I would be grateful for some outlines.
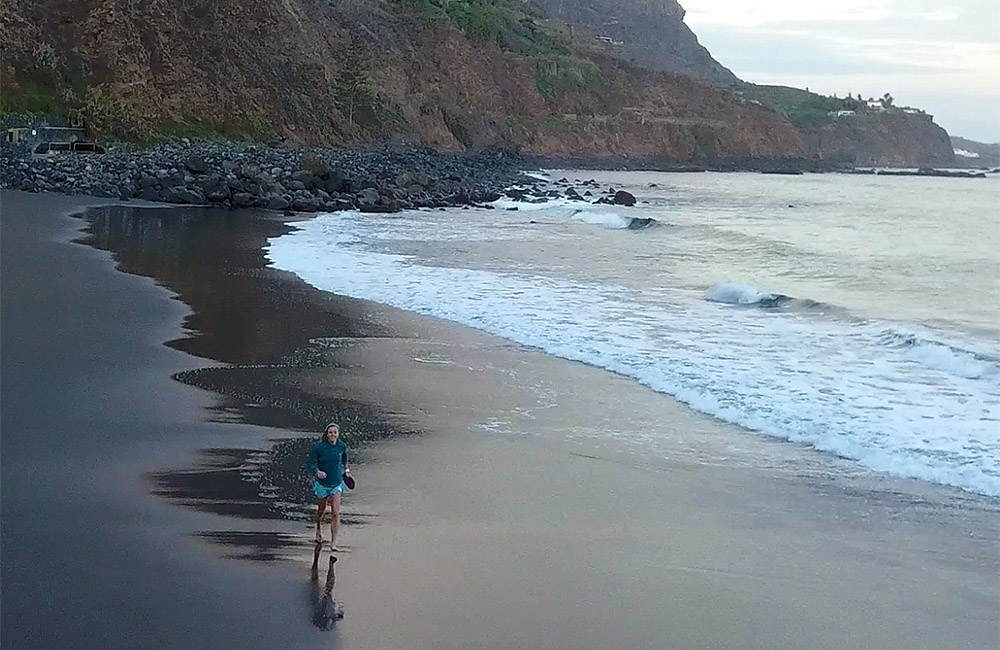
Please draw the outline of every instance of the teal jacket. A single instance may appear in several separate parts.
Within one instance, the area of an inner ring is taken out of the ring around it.
[[[324,438],[324,439],[314,446],[309,455],[306,465],[313,477],[322,485],[328,487],[335,487],[341,484],[344,471],[348,464],[348,449],[344,441],[338,440],[336,444],[332,444]],[[327,474],[326,478],[322,479],[315,478],[316,470],[321,470]]]

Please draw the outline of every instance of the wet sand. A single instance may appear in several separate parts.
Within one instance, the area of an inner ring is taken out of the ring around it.
[[[237,566],[219,560],[218,550],[195,534],[216,526],[218,520],[151,495],[147,474],[165,466],[193,464],[198,448],[233,443],[267,446],[267,432],[249,426],[239,431],[204,421],[205,409],[216,405],[216,397],[173,380],[170,374],[205,364],[162,344],[180,334],[179,326],[189,310],[151,280],[115,272],[108,253],[70,242],[85,223],[62,215],[98,200],[5,192],[0,195],[2,250],[2,438],[2,639],[4,648],[228,648],[329,647],[329,637],[322,638],[311,628],[306,575],[265,564]],[[236,531],[246,528],[240,519],[226,525]]]
[[[259,247],[285,225],[236,213],[107,209],[93,213],[91,244],[112,251],[121,269],[150,279],[113,271],[105,253],[66,242],[80,222],[60,217],[77,199],[3,193],[3,634],[5,647],[159,647],[542,648],[986,648],[1000,645],[997,506],[991,501],[928,485],[828,469],[838,462],[785,443],[763,440],[704,418],[625,379],[539,353],[472,330],[365,302],[318,293],[287,275],[264,269]],[[358,490],[347,495],[335,594],[348,616],[330,633],[310,625],[308,488],[300,466],[316,427],[332,415],[340,420],[357,459]],[[676,442],[662,458],[652,459],[606,443],[600,431],[624,423]],[[74,435],[56,442],[69,424]]]

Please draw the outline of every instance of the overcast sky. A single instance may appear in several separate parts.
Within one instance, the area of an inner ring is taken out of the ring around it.
[[[1000,3],[995,0],[830,0],[822,3],[809,0],[679,0],[687,12],[685,21],[714,57],[742,79],[755,83],[789,85],[828,95],[862,94],[865,98],[890,92],[898,104],[924,108],[951,134],[987,142],[1000,142]]]

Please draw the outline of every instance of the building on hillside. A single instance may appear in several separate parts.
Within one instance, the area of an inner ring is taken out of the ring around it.
[[[27,145],[31,147],[35,153],[47,153],[57,151],[88,152],[103,152],[103,148],[87,137],[87,129],[81,126],[53,126],[42,121],[26,123],[22,121],[20,126],[12,126],[7,128],[2,138],[6,143]]]
[[[37,126],[8,128],[5,137],[6,142],[33,144],[41,142],[59,142],[74,143],[86,140],[86,133],[85,128],[39,125]]]
[[[828,115],[838,118],[847,117],[852,117],[856,115],[856,111],[852,110],[838,110],[836,111],[829,111]]]

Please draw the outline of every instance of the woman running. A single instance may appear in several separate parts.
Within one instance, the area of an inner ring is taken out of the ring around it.
[[[332,422],[326,426],[323,438],[311,451],[306,465],[314,478],[313,487],[316,498],[317,511],[315,519],[317,544],[321,544],[323,540],[321,528],[322,520],[327,504],[331,510],[331,537],[330,544],[331,550],[336,551],[336,539],[340,525],[340,517],[341,495],[344,490],[343,476],[351,474],[348,465],[348,450],[346,444],[339,439],[340,433],[339,425]]]

